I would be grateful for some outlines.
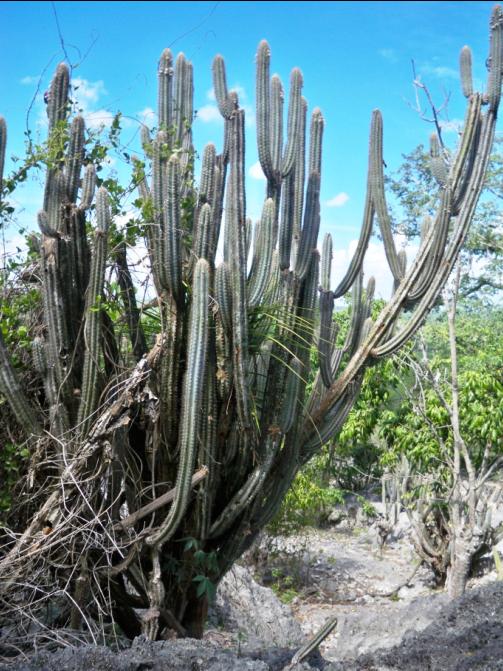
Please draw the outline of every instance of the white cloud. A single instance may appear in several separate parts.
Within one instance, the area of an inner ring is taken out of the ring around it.
[[[376,281],[376,296],[381,298],[388,299],[390,298],[393,285],[393,278],[388,265],[383,244],[379,242],[370,241],[364,263],[364,280],[365,284],[372,275]],[[355,239],[351,241],[346,249],[334,250],[332,269],[332,286],[335,287],[340,280],[344,277],[357,246],[358,241]],[[406,248],[409,267],[418,249],[416,245],[411,245]],[[396,236],[395,242],[398,249],[400,246],[401,236]]]
[[[101,96],[107,93],[102,80],[94,82],[89,82],[88,80],[80,78],[74,78],[71,82],[73,99],[81,106],[85,109],[92,103],[97,103]]]
[[[452,78],[453,79],[459,79],[459,73],[456,69],[446,66],[435,66],[428,64],[421,66],[421,72],[426,75],[431,75],[440,79]]]
[[[216,99],[214,88],[212,86],[212,88],[208,90],[206,94],[206,98],[211,101],[215,101]]]
[[[104,127],[110,126],[114,119],[115,115],[108,110],[104,109],[93,111],[87,111],[83,110],[83,115],[87,128],[98,130]]]
[[[248,173],[251,178],[257,180],[263,181],[267,180],[263,172],[259,161],[255,162],[250,168]]]
[[[348,194],[344,192],[341,192],[335,196],[324,203],[328,207],[340,207],[349,201],[350,198]]]
[[[19,82],[23,85],[31,85],[35,84],[39,81],[39,77],[37,76],[25,76]]]
[[[155,126],[157,119],[157,115],[151,107],[147,107],[137,113],[136,117],[137,116],[141,123],[150,126]]]
[[[393,63],[397,61],[395,50],[391,48],[382,48],[377,51],[377,52],[383,59]]]
[[[197,110],[197,118],[201,120],[204,123],[223,123],[223,119],[217,107],[211,104],[207,104]]]

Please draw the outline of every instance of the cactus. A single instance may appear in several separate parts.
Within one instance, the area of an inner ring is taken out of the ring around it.
[[[306,143],[306,110],[300,70],[292,70],[287,114],[281,80],[269,76],[271,53],[266,41],[259,44],[257,59],[257,136],[259,159],[267,181],[262,216],[252,236],[246,215],[244,113],[234,92],[228,90],[224,58],[217,56],[212,64],[216,103],[225,123],[221,154],[210,144],[204,150],[198,191],[194,192],[192,160],[193,73],[187,58],[164,51],[159,62],[158,131],[153,138],[145,126],[140,136],[152,179],[149,185],[142,163],[135,158],[135,173],[145,215],[144,232],[157,299],[155,311],[160,324],[155,342],[144,331],[123,242],[110,250],[111,265],[119,280],[119,300],[129,338],[117,336],[103,303],[108,253],[110,215],[107,194],[101,187],[96,198],[96,226],[86,233],[97,178],[93,166],[84,164],[83,123],[79,116],[68,127],[68,68],[59,66],[52,85],[48,109],[50,138],[68,128],[68,141],[49,166],[43,206],[40,216],[43,317],[34,346],[35,373],[44,383],[43,413],[31,403],[0,334],[0,390],[32,441],[45,446],[61,467],[60,482],[0,567],[4,603],[12,586],[12,559],[20,572],[41,519],[54,519],[53,541],[33,551],[59,567],[57,577],[75,588],[77,576],[58,555],[67,528],[61,511],[71,515],[73,552],[87,552],[88,575],[94,579],[93,601],[116,617],[128,635],[161,636],[162,621],[189,635],[200,635],[206,603],[194,583],[202,556],[216,555],[217,561],[207,567],[207,578],[216,583],[275,513],[299,468],[339,431],[356,399],[367,365],[399,348],[420,327],[449,275],[469,226],[481,190],[493,138],[501,85],[502,9],[496,9],[492,16],[489,79],[485,95],[470,90],[468,51],[463,50],[461,65],[467,108],[464,130],[456,154],[446,163],[435,138],[431,156],[438,164],[440,192],[437,216],[424,229],[419,253],[408,265],[404,253],[396,250],[384,191],[382,115],[372,112],[367,181],[362,230],[355,254],[337,287],[331,286],[332,238],[324,238],[321,263],[318,244],[324,118],[315,108]],[[371,277],[364,290],[362,265],[376,218],[394,280],[394,294],[374,322],[371,317],[375,283]],[[332,318],[334,300],[351,291],[351,318],[347,332],[339,337]],[[313,384],[308,385],[311,350],[317,346],[320,366]],[[123,505],[136,521],[126,530],[117,518]],[[6,125],[0,120],[0,164],[5,152]],[[112,575],[112,601],[105,605],[102,594]],[[192,483],[195,470],[207,473],[204,482]],[[141,623],[136,610],[149,609],[149,620]],[[176,496],[162,498],[176,481]],[[133,516],[140,508],[151,511],[149,515]],[[195,539],[198,555],[186,539]],[[397,320],[408,309],[408,321]],[[94,536],[109,539],[97,545]]]

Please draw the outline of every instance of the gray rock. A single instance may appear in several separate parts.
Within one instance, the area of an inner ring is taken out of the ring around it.
[[[217,648],[205,642],[188,639],[172,641],[153,642],[137,637],[130,648],[116,653],[102,646],[84,646],[77,648],[65,648],[52,653],[40,653],[30,660],[7,665],[0,664],[0,671],[148,671],[269,671],[269,665],[263,661],[240,657],[234,652]]]
[[[355,660],[345,660],[328,665],[324,671],[503,671],[503,582],[495,582],[478,589],[469,591],[463,596],[445,604],[432,623],[420,632],[411,632],[405,637],[400,645],[388,650],[378,650],[359,657]]]
[[[299,624],[294,620],[290,607],[282,603],[271,589],[261,586],[255,581],[247,568],[235,565],[231,571],[224,577],[218,588],[216,603],[214,609],[219,622],[225,629],[239,633],[245,649],[264,647],[283,647],[290,648],[301,644],[304,638]]]

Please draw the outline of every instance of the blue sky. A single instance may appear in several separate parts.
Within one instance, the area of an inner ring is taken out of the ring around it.
[[[459,90],[458,52],[465,43],[473,49],[475,82],[484,83],[488,43],[488,22],[493,2],[310,2],[54,2],[2,2],[0,28],[0,113],[8,120],[8,154],[22,155],[26,122],[36,134],[45,111],[39,95],[47,88],[56,64],[65,58],[61,38],[73,70],[76,95],[91,126],[108,122],[117,109],[124,113],[124,141],[139,154],[138,119],[155,126],[156,90],[156,64],[164,47],[183,52],[195,65],[195,107],[199,112],[194,128],[196,148],[201,152],[205,143],[212,140],[220,147],[222,127],[211,94],[211,61],[217,52],[225,57],[229,86],[237,87],[248,118],[247,158],[249,215],[256,217],[261,207],[265,182],[256,179],[257,154],[254,133],[254,57],[259,40],[267,38],[272,50],[272,72],[279,73],[287,89],[290,69],[298,65],[304,73],[304,94],[311,108],[321,107],[326,123],[322,177],[322,232],[331,231],[337,251],[335,265],[347,264],[348,248],[356,237],[360,223],[365,182],[369,120],[373,108],[380,108],[384,117],[384,155],[389,170],[397,168],[403,153],[426,141],[432,129],[408,105],[414,102],[410,59],[438,102],[446,89],[451,95],[445,139],[455,145],[457,120],[463,117],[464,101]],[[40,206],[39,186],[36,178],[17,194],[18,222],[34,228],[34,215]],[[376,244],[371,250],[378,274],[384,258]],[[110,168],[123,176],[125,168],[117,157]],[[17,240],[15,229],[6,233]]]

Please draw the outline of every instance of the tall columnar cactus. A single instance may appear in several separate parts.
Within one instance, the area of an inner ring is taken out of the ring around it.
[[[372,112],[367,183],[361,234],[351,263],[337,287],[331,287],[332,239],[328,235],[319,254],[321,160],[324,119],[319,109],[314,109],[308,134],[300,70],[292,71],[286,129],[283,140],[283,88],[278,76],[270,77],[270,48],[263,40],[257,54],[257,135],[259,159],[268,182],[262,214],[252,233],[246,217],[244,115],[236,93],[228,90],[224,59],[218,55],[213,62],[215,97],[225,125],[221,154],[212,143],[203,152],[199,189],[194,191],[192,175],[192,67],[182,54],[175,61],[167,49],[159,62],[158,131],[153,139],[144,127],[142,140],[152,177],[150,187],[138,158],[136,174],[146,217],[144,231],[157,298],[158,336],[153,344],[144,333],[123,242],[112,251],[131,343],[124,351],[125,338],[116,344],[103,301],[109,216],[106,191],[99,189],[96,201],[97,226],[86,234],[85,214],[92,204],[95,173],[85,162],[83,121],[78,117],[68,126],[68,69],[59,65],[48,104],[50,135],[67,132],[66,148],[48,166],[44,205],[39,217],[44,321],[34,347],[35,369],[44,382],[46,416],[39,416],[23,391],[0,336],[0,388],[33,441],[45,431],[54,455],[62,454],[60,483],[0,567],[6,601],[15,579],[36,552],[59,567],[58,556],[71,514],[73,552],[85,552],[89,577],[93,561],[99,567],[84,604],[80,585],[78,603],[92,615],[105,592],[111,594],[109,608],[127,635],[158,635],[166,625],[191,635],[200,635],[207,601],[194,577],[217,582],[277,510],[298,469],[340,429],[355,400],[367,365],[399,348],[420,327],[450,273],[468,229],[481,190],[494,134],[502,77],[502,10],[497,6],[492,15],[488,86],[485,95],[472,91],[470,51],[465,46],[460,60],[467,107],[464,129],[455,156],[449,157],[432,140],[432,169],[439,182],[439,208],[434,220],[424,228],[420,250],[408,269],[405,254],[396,250],[385,196],[383,162],[383,122],[379,110]],[[394,295],[374,322],[371,318],[375,280],[363,284],[362,266],[376,218],[394,281]],[[346,334],[338,334],[333,321],[334,300],[351,290],[351,320]],[[52,541],[34,552],[30,538],[44,519],[53,521]],[[320,369],[310,381],[310,352],[317,347]],[[120,365],[107,365],[107,351],[122,349]],[[60,570],[57,576],[72,586],[77,575]],[[0,125],[2,152],[5,144],[5,125]],[[204,474],[194,486],[194,473]],[[95,537],[104,539],[98,551]],[[83,520],[77,533],[74,520]]]

